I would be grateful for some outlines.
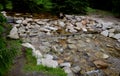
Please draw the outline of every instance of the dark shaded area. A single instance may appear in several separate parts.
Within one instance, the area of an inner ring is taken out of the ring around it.
[[[119,3],[120,5],[120,0],[0,0],[0,10],[4,10],[18,12],[23,12],[36,13],[43,12],[58,13],[62,12],[68,14],[86,14],[87,10],[87,7],[91,7],[97,9],[106,10],[114,13],[118,15],[120,15],[120,9],[119,11],[120,6]],[[10,7],[12,8],[9,8]]]
[[[96,9],[106,10],[114,13],[118,15],[119,17],[120,15],[120,9],[119,11],[120,5],[120,0],[89,0],[89,6]]]

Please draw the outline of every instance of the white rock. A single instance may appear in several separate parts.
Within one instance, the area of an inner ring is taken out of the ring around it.
[[[7,12],[5,11],[0,12],[4,15],[3,16],[7,17],[7,13],[6,15]]]
[[[82,69],[78,66],[73,67],[71,68],[74,73],[77,73]]]
[[[119,34],[115,34],[114,37],[116,39],[120,39],[120,32]]]
[[[87,29],[86,28],[82,28],[83,31],[86,32],[87,32]]]
[[[56,27],[47,26],[44,28],[48,28],[47,29],[55,31],[59,29]]]
[[[31,18],[27,18],[25,19],[27,22],[32,21],[34,20]]]
[[[77,27],[80,28],[82,27],[82,23],[80,22],[76,22]]]
[[[20,27],[20,24],[14,24],[15,27]]]
[[[109,29],[110,34],[111,33],[115,32],[115,29]]]
[[[110,57],[106,54],[103,54],[103,58],[106,59]]]
[[[58,21],[59,26],[64,27],[65,25],[65,23],[61,21]]]
[[[25,47],[30,48],[35,51],[35,49],[33,45],[29,43],[22,43],[21,45]]]
[[[74,15],[65,15],[65,17],[70,18],[74,17],[72,16]]]
[[[101,34],[107,37],[109,33],[109,31],[107,30],[103,31],[102,30]]]
[[[101,28],[102,27],[102,23],[101,25],[100,23],[96,25],[97,28]]]
[[[118,39],[118,42],[120,42],[120,39]]]
[[[114,33],[109,33],[109,37],[113,37],[114,35]]]
[[[77,21],[81,21],[81,18],[79,17],[76,18]]]
[[[37,21],[38,24],[43,25],[47,23],[42,21]]]
[[[18,24],[21,24],[23,20],[16,20],[17,25]]]
[[[37,59],[41,59],[42,57],[42,55],[40,51],[38,50],[35,51],[35,56]]]
[[[65,72],[66,74],[67,72],[67,76],[75,76],[72,71],[69,67],[65,67],[63,68]]]
[[[103,25],[102,29],[104,30],[108,28],[111,28],[113,24],[113,22],[104,22],[102,23]]]
[[[67,23],[66,31],[69,32],[73,33],[77,32],[77,29],[76,31],[74,27],[71,23]]]
[[[42,59],[42,65],[49,67],[55,68],[58,67],[58,62],[54,60],[46,59]]]
[[[13,39],[19,39],[18,30],[16,27],[13,27],[12,30],[11,30],[9,35],[7,36]]]
[[[37,65],[41,65],[42,64],[42,60],[41,59],[37,59]]]
[[[68,44],[68,48],[73,49],[77,49],[76,45],[74,44]]]
[[[32,44],[28,43],[22,43],[21,45],[25,47],[33,49],[32,50],[32,55],[36,57],[41,58],[42,54],[41,55],[40,51],[36,51],[35,48]]]
[[[48,59],[52,60],[53,58],[53,56],[49,54],[46,54],[44,55],[45,59]]]
[[[66,63],[61,63],[60,66],[63,67],[71,67],[71,64],[68,62],[64,62]]]
[[[70,67],[65,67],[63,68],[65,72],[65,73],[69,74],[67,73],[72,73],[72,69],[71,71]]]
[[[28,23],[28,21],[27,20],[23,20],[22,24],[27,25]]]

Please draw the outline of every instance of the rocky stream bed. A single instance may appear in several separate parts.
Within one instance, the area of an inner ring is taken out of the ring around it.
[[[14,17],[14,23],[8,16],[8,22],[10,22],[11,23],[13,27],[8,36],[11,38],[16,39],[22,39],[24,43],[22,45],[29,48],[32,48],[33,56],[35,56],[37,60],[37,64],[35,65],[39,65],[41,64],[50,67],[57,68],[55,67],[60,67],[66,71],[67,75],[68,76],[120,76],[120,22],[119,20],[109,21],[102,20],[101,18],[97,18],[90,16],[84,16],[66,15],[64,19],[37,19],[26,17],[27,18],[21,17]],[[35,76],[42,76],[40,75],[32,75]]]

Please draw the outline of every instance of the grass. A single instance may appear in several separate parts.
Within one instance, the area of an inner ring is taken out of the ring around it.
[[[33,71],[38,72],[39,72],[44,74],[48,76],[67,76],[63,69],[59,68],[53,68],[41,65],[36,65],[36,58],[32,56],[32,52],[31,49],[27,49],[26,54],[26,63],[23,69],[24,72],[35,72]]]
[[[88,7],[87,10],[87,14],[90,15],[100,15],[101,17],[108,16],[113,16],[114,14],[108,11],[98,10],[100,9],[95,9]]]
[[[7,71],[8,72],[11,68],[13,61],[16,56],[20,54],[21,50],[21,40],[15,40],[8,38],[7,37],[8,34],[11,28],[11,25],[10,25],[6,23],[6,19],[1,13],[0,16],[0,76],[4,75],[4,73],[5,75]]]
[[[21,52],[21,48],[20,41],[18,40],[10,40],[2,38],[0,38],[0,43],[1,41],[0,46],[1,44],[0,49],[0,75],[2,76],[3,75],[11,69],[14,58],[21,53],[20,50]]]

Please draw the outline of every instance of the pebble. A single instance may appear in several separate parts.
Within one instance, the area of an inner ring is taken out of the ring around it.
[[[61,63],[60,66],[63,67],[71,67],[71,63],[67,62],[63,62],[65,63]]]

